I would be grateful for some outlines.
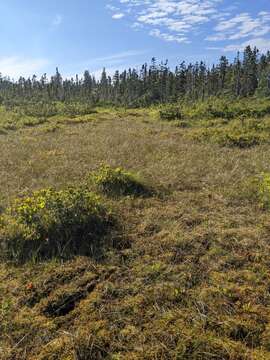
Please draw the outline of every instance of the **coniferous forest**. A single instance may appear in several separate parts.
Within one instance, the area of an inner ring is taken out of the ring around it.
[[[116,105],[130,107],[143,107],[155,104],[175,102],[181,99],[195,100],[203,100],[212,96],[245,97],[254,95],[263,96],[270,95],[270,52],[261,55],[258,49],[247,46],[242,55],[238,53],[233,62],[229,62],[225,55],[221,57],[219,63],[214,65],[210,69],[203,61],[193,64],[182,61],[173,71],[169,66],[167,61],[159,63],[153,58],[150,64],[144,63],[140,69],[128,69],[121,72],[117,71],[113,76],[109,76],[104,68],[100,79],[95,79],[87,69],[82,76],[64,80],[57,68],[55,75],[49,78],[45,74],[39,79],[35,75],[31,78],[20,77],[16,82],[4,77],[0,77],[0,99],[2,103],[13,103],[42,101],[43,102],[59,101],[63,102],[84,101],[93,105]]]

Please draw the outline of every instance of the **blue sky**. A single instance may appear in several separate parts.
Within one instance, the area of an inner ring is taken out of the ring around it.
[[[242,50],[247,44],[256,45],[262,52],[270,48],[270,0],[242,0],[238,1],[228,0],[75,0],[1,0],[0,5],[0,73],[16,78],[20,75],[27,76],[34,74],[40,75],[43,73],[52,74],[57,65],[65,76],[72,76],[77,73],[80,75],[84,69],[89,69],[91,73],[98,75],[104,65],[110,72],[127,67],[136,67],[155,56],[159,60],[168,59],[171,67],[183,60],[190,62],[203,59],[210,65],[224,53],[231,59],[238,50]]]

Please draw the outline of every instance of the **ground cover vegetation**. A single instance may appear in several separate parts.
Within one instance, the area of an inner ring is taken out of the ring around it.
[[[46,99],[42,97],[52,84],[34,87],[18,96],[19,84],[2,80],[0,121],[0,358],[4,360],[74,360],[103,359],[122,360],[183,359],[270,360],[270,272],[269,268],[270,200],[270,100],[267,94],[267,77],[260,79],[253,93],[242,93],[233,98],[226,92],[237,68],[236,62],[228,66],[224,92],[192,98],[178,97],[172,101],[152,103],[149,107],[128,108],[129,102],[121,104],[97,102],[83,94],[83,84],[79,81],[72,91],[80,88],[82,92],[68,101],[57,97]],[[246,85],[244,63],[239,59],[241,66],[241,89]],[[98,97],[102,87],[97,81],[94,94]],[[252,49],[259,70],[262,60]]]

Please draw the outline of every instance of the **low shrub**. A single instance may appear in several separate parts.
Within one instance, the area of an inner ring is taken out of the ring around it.
[[[257,179],[257,185],[258,197],[260,205],[265,209],[269,210],[270,208],[270,173],[262,173]]]
[[[210,142],[215,143],[221,146],[228,147],[237,147],[243,149],[247,149],[257,145],[269,143],[270,139],[266,133],[267,132],[258,132],[246,129],[234,129],[230,127],[214,127],[212,128],[200,128],[196,129],[190,134],[188,136],[197,141],[202,142]]]
[[[169,121],[174,120],[181,120],[182,118],[182,114],[179,107],[174,105],[170,105],[172,106],[167,106],[163,108],[159,111],[160,119],[163,120]]]
[[[235,115],[233,111],[229,109],[228,105],[226,103],[226,105],[222,107],[220,106],[216,107],[212,104],[209,104],[207,108],[206,109],[206,115],[210,116],[212,118],[218,118],[229,119],[227,120],[233,119]]]
[[[92,104],[84,103],[65,103],[62,110],[62,113],[71,117],[75,117],[79,115],[87,115],[91,114],[96,113],[96,110],[93,109],[93,105]]]
[[[270,173],[265,172],[253,177],[248,178],[241,184],[241,188],[239,189],[237,194],[238,198],[245,199],[253,203],[259,204],[260,207],[265,210],[270,210]]]
[[[2,256],[6,259],[14,260],[18,262],[22,262],[29,259],[40,259],[56,257],[67,258],[75,254],[90,255],[101,245],[101,240],[109,228],[112,224],[112,219],[110,214],[102,204],[98,196],[88,190],[81,188],[70,188],[60,191],[56,191],[52,189],[47,189],[36,192],[30,197],[16,200],[10,209],[4,212],[0,219],[0,245]]]
[[[244,119],[252,118],[259,119],[264,117],[270,114],[270,107],[269,100],[263,99],[254,98],[242,99],[231,99],[227,98],[211,97],[205,101],[189,102],[183,102],[181,105],[181,111],[184,118],[193,119],[225,119],[229,121],[233,119],[241,118]]]
[[[113,168],[108,165],[102,165],[97,171],[90,174],[89,179],[91,183],[98,187],[99,190],[108,195],[116,196],[127,195],[132,195],[136,196],[149,194],[150,190],[143,184],[137,178],[134,174],[130,173],[119,167],[117,168]]]
[[[191,126],[190,122],[186,121],[179,121],[176,123],[176,127],[183,128],[181,129],[190,128]]]
[[[27,103],[16,108],[16,112],[27,116],[41,118],[48,118],[57,115],[58,112],[56,103],[48,102],[39,101],[41,102],[31,103]]]
[[[218,143],[223,146],[235,147],[244,148],[248,148],[264,143],[265,141],[264,137],[262,136],[258,133],[248,132],[238,133],[228,132],[216,138],[217,142]]]
[[[26,118],[23,122],[23,125],[29,127],[31,127],[46,123],[47,122],[47,118],[45,117],[35,117],[27,119]]]

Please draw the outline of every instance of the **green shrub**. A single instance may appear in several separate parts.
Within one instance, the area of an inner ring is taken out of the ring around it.
[[[257,183],[258,185],[258,196],[260,204],[264,209],[270,209],[270,173],[262,173],[258,179]]]
[[[22,105],[16,109],[16,112],[20,113],[24,115],[33,117],[42,118],[46,118],[51,117],[57,115],[58,112],[56,104],[51,102],[46,103],[46,102],[41,101],[39,102],[33,103],[29,103]]]
[[[223,146],[235,147],[244,148],[248,148],[264,143],[265,141],[264,137],[259,134],[251,132],[244,133],[244,132],[239,134],[239,133],[228,132],[216,138],[217,142],[218,143]]]
[[[191,134],[188,134],[188,136],[197,141],[202,142],[210,142],[215,143],[221,146],[228,147],[237,147],[243,149],[247,149],[257,145],[269,143],[270,139],[267,133],[262,131],[249,130],[244,128],[240,129],[235,129],[232,127],[228,127],[224,127],[202,128],[194,129]]]
[[[229,108],[227,104],[222,107],[222,106],[215,107],[213,104],[209,104],[206,110],[207,115],[208,115],[213,118],[220,118],[229,119],[227,120],[233,119],[235,115],[233,111],[230,109]]]
[[[35,118],[30,118],[23,121],[23,125],[29,127],[35,126],[46,123],[47,122],[47,118],[45,117],[40,117],[36,118],[34,117]]]
[[[182,114],[179,107],[174,105],[170,105],[172,106],[167,106],[160,110],[159,112],[161,120],[165,120],[169,121],[174,120],[181,120],[182,118]]]
[[[113,168],[107,165],[102,165],[97,171],[90,174],[90,183],[91,183],[98,187],[99,190],[109,195],[132,195],[136,196],[149,194],[149,189],[138,180],[134,174],[130,173],[119,167],[117,168]]]
[[[265,210],[270,210],[270,173],[262,173],[258,175],[247,179],[243,182],[241,187],[238,191],[237,196],[243,198],[241,199],[246,199],[253,203],[259,204],[260,207]]]
[[[190,128],[191,126],[190,122],[186,121],[179,121],[176,123],[176,127],[183,128],[183,129],[186,128]]]
[[[3,257],[9,259],[21,262],[33,257],[37,259],[56,257],[67,258],[74,254],[91,255],[100,244],[103,236],[112,222],[110,214],[102,204],[98,196],[82,188],[70,188],[59,192],[52,189],[42,190],[34,193],[31,197],[20,199],[15,201],[12,207],[5,212],[0,219],[0,245]]]
[[[246,99],[234,99],[224,98],[212,97],[204,101],[199,101],[191,103],[189,102],[183,102],[181,105],[181,111],[184,118],[193,119],[225,119],[229,121],[233,119],[241,118],[243,119],[250,118],[254,118],[258,119],[270,114],[270,107],[269,100],[252,98]]]
[[[62,113],[71,117],[74,117],[80,115],[87,115],[92,114],[97,112],[93,109],[93,105],[86,103],[65,103],[63,107]]]

